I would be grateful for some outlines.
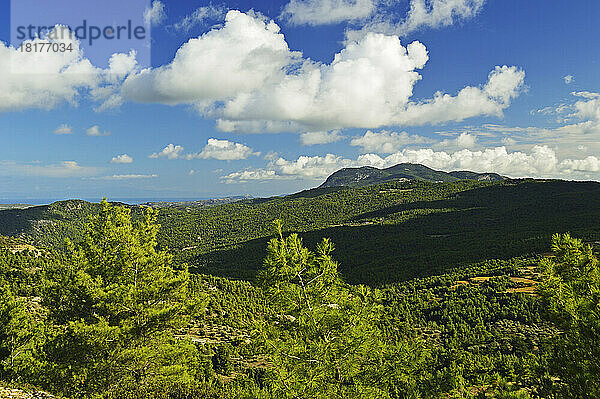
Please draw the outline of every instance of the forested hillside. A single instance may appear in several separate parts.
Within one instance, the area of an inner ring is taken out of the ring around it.
[[[435,170],[420,164],[402,163],[391,167],[383,169],[368,166],[357,168],[344,168],[334,173],[320,186],[321,188],[332,187],[360,187],[394,181],[418,180],[432,182],[450,182],[460,180],[495,181],[505,180],[506,178],[495,173],[478,173],[467,171],[444,172]]]
[[[356,188],[340,187],[318,188],[283,197],[247,199],[216,206],[173,204],[155,210],[145,206],[67,201],[46,206],[0,211],[0,369],[0,385],[45,391],[71,398],[278,398],[586,398],[600,396],[598,293],[600,286],[596,241],[600,241],[600,183],[530,180],[428,182],[419,180],[393,182]]]
[[[159,245],[170,249],[178,262],[187,262],[194,272],[254,280],[261,266],[265,247],[272,234],[271,222],[275,219],[284,219],[286,232],[300,232],[307,245],[314,245],[323,237],[328,237],[336,243],[342,278],[352,283],[383,284],[424,276],[488,259],[503,259],[548,251],[548,242],[554,232],[568,232],[588,240],[600,239],[600,184],[591,182],[544,181],[535,180],[506,181],[494,182],[464,181],[435,183],[421,181],[395,182],[358,188],[319,188],[284,197],[245,200],[209,208],[188,206],[160,208],[158,218],[161,228],[158,238]],[[67,201],[46,206],[0,212],[0,234],[22,237],[40,247],[64,248],[64,238],[77,241],[81,236],[86,218],[98,209],[98,205],[79,201]],[[134,218],[141,216],[142,208],[131,207]]]
[[[253,283],[191,273],[157,244],[157,212],[150,209],[132,218],[130,208],[115,207],[103,202],[82,227],[81,238],[64,251],[14,250],[21,240],[0,240],[0,376],[5,385],[41,389],[70,398],[443,398],[588,398],[600,395],[598,350],[600,273],[597,249],[567,235],[554,235],[546,244],[547,254],[503,260],[493,259],[402,282],[375,287],[348,284],[340,277],[342,251],[328,238],[308,247],[299,234],[286,234],[282,220],[270,225],[273,237],[262,250],[263,263]]]

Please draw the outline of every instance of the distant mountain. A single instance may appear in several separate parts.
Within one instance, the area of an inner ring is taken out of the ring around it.
[[[468,171],[454,171],[448,173],[460,180],[467,180],[490,181],[499,181],[506,180],[506,177],[500,175],[496,173],[479,173]]]
[[[449,182],[461,180],[500,181],[506,178],[495,173],[478,173],[467,171],[444,172],[435,170],[420,164],[403,163],[384,169],[380,169],[373,167],[347,168],[342,169],[330,175],[324,183],[318,188],[335,187],[343,186],[348,187],[359,187],[400,180],[420,180],[432,182]]]

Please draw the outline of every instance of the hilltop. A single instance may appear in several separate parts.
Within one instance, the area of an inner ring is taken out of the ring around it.
[[[464,171],[444,172],[435,170],[420,164],[402,163],[385,169],[380,169],[368,166],[357,168],[345,168],[338,171],[329,176],[326,180],[319,188],[336,187],[340,186],[351,187],[360,187],[370,185],[385,183],[391,181],[400,181],[419,180],[431,182],[449,182],[461,180],[494,181],[501,181],[507,178],[495,173],[479,173],[468,171]]]

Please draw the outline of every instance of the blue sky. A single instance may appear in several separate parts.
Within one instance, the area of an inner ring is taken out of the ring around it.
[[[151,41],[132,44],[134,53],[121,42],[100,41],[90,48],[73,40],[76,52],[21,53],[11,35],[16,27],[14,11],[11,22],[10,1],[1,0],[0,11],[4,21],[0,26],[0,136],[0,203],[11,200],[81,198],[144,199],[197,198],[248,194],[257,196],[287,193],[314,187],[339,168],[369,165],[384,168],[400,162],[422,163],[436,169],[488,171],[516,177],[533,176],[583,180],[600,178],[600,83],[598,46],[600,5],[597,1],[437,0],[309,0],[238,2],[139,1],[138,8],[121,9],[118,2],[104,1],[110,24],[132,18],[151,29]],[[47,22],[70,24],[79,17],[65,10],[65,21]],[[151,66],[144,60],[151,54]]]

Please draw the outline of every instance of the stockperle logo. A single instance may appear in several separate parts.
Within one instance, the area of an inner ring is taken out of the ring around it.
[[[146,40],[146,27],[138,25],[134,26],[132,20],[128,20],[125,25],[110,25],[102,27],[90,24],[84,19],[81,25],[75,27],[62,25],[46,26],[36,26],[32,25],[16,27],[17,36],[17,40],[27,40],[32,41],[38,38],[46,38],[54,41],[67,39],[71,40],[75,39],[81,42],[87,43],[91,46],[99,40],[118,40],[127,39]]]
[[[32,53],[80,51],[97,67],[106,66],[111,56],[116,53],[129,53],[135,50],[138,66],[149,67],[151,63],[151,26],[145,15],[151,7],[150,0],[87,0],[83,1],[65,0],[54,0],[42,2],[38,0],[11,0],[11,45],[22,52]]]

